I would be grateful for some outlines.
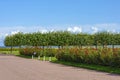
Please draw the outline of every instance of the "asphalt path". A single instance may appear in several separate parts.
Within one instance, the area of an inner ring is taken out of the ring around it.
[[[30,59],[26,59],[14,56],[7,56],[3,55],[1,56],[0,57],[0,80],[120,80],[120,75],[112,74],[103,72],[99,72],[92,70],[91,70],[80,68],[73,67],[61,65],[60,64],[56,64],[46,61],[42,61]]]

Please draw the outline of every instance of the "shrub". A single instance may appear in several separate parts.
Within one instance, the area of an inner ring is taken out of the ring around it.
[[[56,52],[57,52],[57,49],[47,48],[49,49],[45,49],[44,55],[50,57],[54,57]]]
[[[86,48],[82,49],[76,48],[70,48],[68,49],[62,49],[57,52],[56,57],[58,60],[62,60],[66,61],[77,62],[81,63],[94,64],[108,66],[120,67],[120,51],[119,49],[113,50],[110,48],[103,48],[105,49],[98,48],[100,49]]]
[[[52,48],[48,49],[46,49],[48,48],[44,49],[36,47],[27,47],[25,48],[21,48],[19,51],[21,55],[31,56],[35,54],[33,53],[36,52],[35,56],[42,56],[40,57],[45,56],[51,57],[50,56],[52,57],[56,55],[54,54],[58,51],[55,49],[50,49]]]
[[[32,56],[35,50],[33,48],[29,48],[27,47],[25,48],[21,48],[19,51],[21,55]]]

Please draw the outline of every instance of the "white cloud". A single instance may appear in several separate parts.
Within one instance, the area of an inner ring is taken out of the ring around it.
[[[0,33],[0,39],[4,40],[3,39],[9,34],[5,33]]]
[[[47,33],[49,31],[45,29],[41,29],[43,30],[38,30],[42,33]]]
[[[93,25],[96,27],[101,31],[112,31],[115,30],[113,31],[120,30],[119,25],[120,27],[120,24],[115,24],[113,23],[109,24],[105,23],[107,24],[97,24]]]
[[[0,46],[4,46],[4,43],[5,33],[0,33]]]
[[[37,32],[45,33],[57,31],[58,30],[52,29],[41,29]]]
[[[20,32],[19,30],[15,30],[17,31],[12,31],[11,34],[12,35],[16,34]]]
[[[66,30],[71,31],[72,31],[72,28],[69,28]]]
[[[51,28],[50,32],[54,32],[56,30],[52,29]]]
[[[111,30],[108,29],[107,32],[117,33],[117,31],[115,29]]]
[[[5,34],[0,33],[0,40],[4,35]]]
[[[120,24],[110,23],[112,24],[97,24],[93,26],[96,26],[99,30],[100,31],[105,31],[115,33],[119,33],[120,31],[120,26],[119,28]]]
[[[8,36],[10,34],[6,33],[5,36]]]
[[[97,33],[98,32],[98,28],[96,27],[91,27],[91,28],[93,32],[91,33]]]
[[[74,26],[76,27],[71,28],[70,26],[67,30],[67,31],[74,32],[82,32],[82,28],[80,27]]]

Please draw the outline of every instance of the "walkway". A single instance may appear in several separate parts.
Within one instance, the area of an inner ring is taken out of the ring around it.
[[[51,63],[46,61],[41,61],[29,59],[26,59],[14,56],[6,56],[2,55],[4,56],[0,56],[0,80],[120,80],[120,75],[111,74],[109,73],[99,72],[91,70],[84,69],[80,68],[71,67],[58,64]]]

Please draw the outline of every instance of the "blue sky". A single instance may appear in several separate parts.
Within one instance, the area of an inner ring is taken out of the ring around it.
[[[0,0],[0,45],[3,45],[3,41],[5,36],[10,34],[14,34],[20,31],[21,32],[31,32],[42,31],[42,32],[58,30],[66,30],[74,32],[81,32],[94,33],[98,31],[103,31],[120,32],[120,27],[119,29],[120,23],[120,0]]]

